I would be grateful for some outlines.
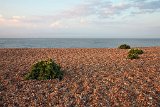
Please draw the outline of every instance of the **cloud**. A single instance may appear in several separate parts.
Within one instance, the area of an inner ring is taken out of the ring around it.
[[[86,19],[82,18],[79,20],[79,21],[81,25],[85,25],[89,23],[88,22]]]
[[[128,15],[128,17],[130,17],[129,15],[132,15],[150,13],[157,12],[160,8],[160,0],[151,0],[153,1],[145,0],[127,0],[122,2],[118,2],[114,3],[110,1],[100,0],[84,0],[85,2],[81,4],[77,5],[73,7],[60,12],[51,14],[52,15],[44,16],[32,16],[28,17],[22,16],[13,16],[9,18],[6,18],[2,15],[0,15],[0,26],[16,27],[37,28],[50,28],[59,29],[66,28],[70,26],[75,27],[73,24],[74,24],[78,26],[84,25],[82,26],[87,26],[87,24],[98,23],[98,22],[102,24],[100,25],[111,23],[113,22],[113,17],[116,17],[117,19],[124,15]],[[106,22],[109,18],[110,22]],[[74,23],[73,21],[74,19]]]
[[[40,25],[35,23],[36,22],[29,22],[31,23],[26,22],[27,20],[25,16],[13,16],[9,18],[6,18],[2,15],[0,15],[0,27],[2,28],[3,27],[8,28],[6,27],[10,28],[14,28],[12,27],[19,28],[27,28],[32,29],[39,28],[42,26],[38,26]]]
[[[11,19],[4,18],[1,14],[0,19],[0,25],[3,26],[1,25],[6,26],[18,26],[20,22],[18,22],[20,21],[14,18],[9,18]]]
[[[50,26],[54,28],[58,28],[62,26],[60,22],[61,21],[57,21],[53,22]]]
[[[0,18],[2,18],[3,17],[0,13]]]
[[[151,13],[155,12],[160,9],[160,1],[158,0],[151,1],[145,0],[140,0],[142,1],[136,0],[132,0],[128,2],[123,2],[115,3],[107,1],[101,0],[96,0],[90,1],[92,0],[87,0],[85,3],[78,5],[69,9],[67,9],[64,11],[62,11],[57,14],[50,16],[48,16],[50,20],[52,18],[53,20],[70,19],[74,18],[87,17],[85,18],[92,16],[99,18],[105,18],[103,19],[109,18],[113,16],[119,16],[125,14],[127,11],[129,12],[127,13],[131,15],[134,14],[134,15],[139,14]],[[128,11],[129,9],[131,10],[129,11]]]
[[[55,21],[51,23],[50,26],[51,28],[56,29],[64,29],[65,27],[65,29],[69,27],[61,21]]]
[[[138,9],[138,12],[133,12],[135,11],[131,12],[135,14],[140,14],[151,13],[156,12],[160,10],[160,0],[149,1],[145,0],[140,1],[136,0],[133,0],[134,2],[132,6],[133,7]]]
[[[139,5],[139,8],[142,9],[149,9],[153,10],[160,9],[160,1],[154,1],[150,2],[144,2],[144,3]]]
[[[119,15],[129,8],[129,5],[124,3],[119,3],[117,4],[113,4],[107,7],[102,7],[104,8],[99,9],[99,15],[97,16],[101,17],[106,18],[116,15]]]
[[[13,19],[24,19],[26,17],[24,16],[12,16]]]

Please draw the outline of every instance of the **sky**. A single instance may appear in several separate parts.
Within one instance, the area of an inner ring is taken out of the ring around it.
[[[0,38],[160,38],[160,0],[0,0]]]

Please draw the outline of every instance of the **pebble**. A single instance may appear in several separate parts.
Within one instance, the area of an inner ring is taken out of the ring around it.
[[[140,57],[140,59],[135,60],[131,60],[127,59],[128,50],[108,48],[60,48],[62,49],[52,48],[49,49],[45,48],[34,49],[20,48],[14,49],[0,48],[0,83],[4,88],[0,90],[0,96],[3,96],[1,101],[2,101],[3,106],[9,105],[10,106],[17,106],[24,107],[25,105],[30,106],[38,106],[42,107],[45,106],[49,107],[54,106],[60,107],[61,106],[65,107],[70,106],[88,106],[94,107],[107,105],[111,106],[122,106],[126,107],[131,106],[151,106],[151,104],[158,107],[160,91],[159,85],[160,83],[160,72],[159,74],[160,66],[160,47],[147,47],[145,48],[140,48],[145,52]],[[52,58],[57,63],[61,66],[64,72],[64,77],[62,81],[54,80],[39,81],[33,80],[24,80],[24,75],[30,71],[32,65],[38,61],[47,59]],[[148,94],[154,97],[154,101],[152,97],[148,97]],[[9,82],[12,80],[12,83]]]

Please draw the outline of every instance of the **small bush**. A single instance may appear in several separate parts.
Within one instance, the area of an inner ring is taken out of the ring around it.
[[[138,54],[132,53],[134,54],[129,53],[127,58],[132,60],[133,59],[138,59],[139,58]]]
[[[132,49],[128,52],[131,54],[143,54],[144,53],[143,50],[139,49]]]
[[[120,49],[130,49],[130,46],[126,44],[123,44],[118,47]]]
[[[29,79],[34,80],[32,79],[39,80],[46,80],[50,79],[59,78],[61,81],[63,74],[64,73],[60,70],[61,68],[61,67],[55,63],[52,59],[49,59],[49,60],[37,62],[37,63],[33,65],[31,70],[25,77],[26,80],[31,80]]]

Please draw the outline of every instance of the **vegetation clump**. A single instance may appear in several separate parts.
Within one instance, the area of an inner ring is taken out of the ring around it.
[[[130,46],[126,44],[123,44],[118,47],[120,49],[130,49],[131,47]]]
[[[134,49],[134,48],[130,50],[129,50],[128,54],[128,58],[131,59],[138,59],[140,57],[137,55],[145,53],[142,51],[144,50],[138,49]]]
[[[61,67],[57,64],[51,59],[44,61],[40,61],[33,65],[31,70],[25,77],[26,80],[45,80],[57,78],[60,80],[62,79],[63,73],[61,70]]]
[[[144,53],[143,50],[139,49],[132,49],[128,52],[131,54],[143,54]]]
[[[130,53],[129,53],[127,57],[127,58],[132,60],[133,59],[138,59],[139,58],[138,54],[132,53],[134,54]]]

